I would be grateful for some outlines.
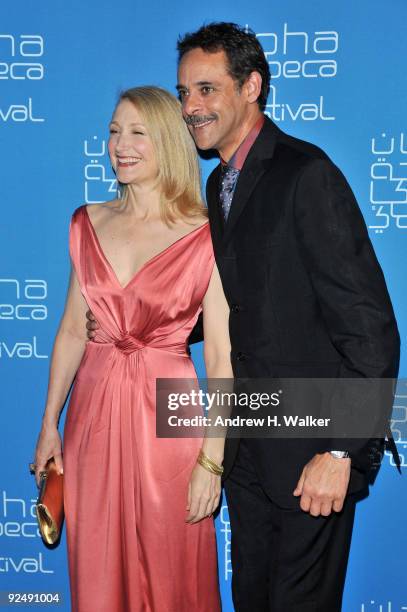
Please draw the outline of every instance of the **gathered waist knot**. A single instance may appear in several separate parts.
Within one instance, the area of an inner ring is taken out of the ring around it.
[[[130,333],[125,333],[121,338],[113,341],[114,346],[124,355],[129,355],[147,348],[162,350],[183,355],[189,355],[186,343],[179,343],[179,341],[174,342],[174,340],[168,337],[156,339],[149,341],[145,341],[138,338]]]
[[[127,355],[133,353],[142,349],[146,346],[144,342],[129,334],[127,334],[118,340],[114,343],[117,349],[123,353]]]

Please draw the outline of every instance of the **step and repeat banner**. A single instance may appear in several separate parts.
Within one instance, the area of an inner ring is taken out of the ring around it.
[[[406,334],[407,330],[407,206],[406,41],[407,5],[405,0],[333,0],[329,1],[272,0],[216,2],[209,0],[201,6],[184,2],[122,0],[121,4],[99,1],[22,0],[2,3],[0,25],[0,140],[1,144],[0,323],[1,428],[0,461],[0,591],[61,593],[60,610],[70,610],[65,533],[57,549],[47,549],[39,538],[34,511],[37,489],[27,466],[33,455],[45,401],[51,349],[66,297],[69,268],[67,237],[71,214],[78,205],[114,199],[117,187],[107,157],[107,127],[118,93],[126,87],[154,83],[175,92],[176,74],[176,42],[179,35],[214,20],[234,21],[255,31],[262,44],[271,69],[271,89],[266,112],[284,131],[322,146],[345,173],[357,197],[388,284],[399,325],[402,342],[401,376],[407,376]],[[369,497],[358,506],[344,599],[344,612],[393,612],[407,610],[405,509],[407,505],[406,476],[398,474],[388,453]],[[219,569],[224,610],[232,612],[230,543],[231,537],[227,507],[224,501],[217,522]],[[407,442],[401,432],[407,420],[407,389],[401,388],[396,401],[400,432],[395,423],[395,435],[403,466],[407,465]],[[202,345],[192,348],[198,374],[204,376]],[[202,160],[203,181],[216,163],[216,159]]]

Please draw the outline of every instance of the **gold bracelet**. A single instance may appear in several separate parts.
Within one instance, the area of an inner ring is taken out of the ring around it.
[[[203,457],[199,456],[197,461],[203,468],[212,473],[218,476],[221,476],[223,472],[223,467],[219,466],[208,458]]]
[[[218,465],[213,461],[201,450],[200,451],[197,461],[203,468],[212,473],[218,476],[222,475],[224,470],[223,466]]]

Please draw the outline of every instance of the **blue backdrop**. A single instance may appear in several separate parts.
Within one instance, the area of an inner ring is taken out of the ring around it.
[[[2,152],[0,270],[0,319],[1,425],[0,466],[0,591],[60,591],[65,601],[60,609],[70,610],[65,538],[56,550],[48,550],[40,540],[34,516],[36,486],[26,467],[32,457],[46,395],[48,369],[53,340],[64,304],[68,277],[67,231],[71,213],[79,205],[113,198],[116,190],[106,153],[107,126],[119,90],[141,84],[158,84],[173,91],[176,80],[176,40],[179,34],[195,29],[205,21],[226,20],[250,26],[260,38],[271,66],[272,84],[267,111],[283,130],[322,146],[345,173],[358,199],[389,286],[403,342],[401,374],[407,375],[406,330],[407,142],[404,112],[407,89],[405,75],[407,6],[405,0],[346,0],[280,1],[260,0],[255,4],[239,0],[224,2],[209,0],[201,7],[179,0],[176,4],[157,0],[152,2],[62,1],[25,0],[3,3],[0,36],[0,131]],[[344,598],[344,612],[393,612],[407,609],[407,592],[404,586],[407,540],[403,522],[407,499],[405,477],[399,477],[388,454],[369,498],[359,504]],[[217,520],[220,577],[225,611],[233,609],[230,598],[230,533],[226,505]],[[397,399],[399,420],[407,423],[407,388]],[[399,434],[397,442],[404,466],[407,462],[407,440]],[[192,352],[198,372],[203,375],[201,345]],[[214,160],[202,163],[204,180],[214,165]]]

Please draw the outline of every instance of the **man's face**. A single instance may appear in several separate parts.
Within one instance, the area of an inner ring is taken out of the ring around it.
[[[209,53],[198,48],[185,53],[180,62],[178,72],[178,89],[182,105],[184,118],[198,148],[203,150],[214,149],[218,150],[221,156],[227,161],[240,143],[241,130],[250,109],[244,86],[240,92],[236,82],[229,74],[227,68],[227,58],[223,50],[215,53]]]

